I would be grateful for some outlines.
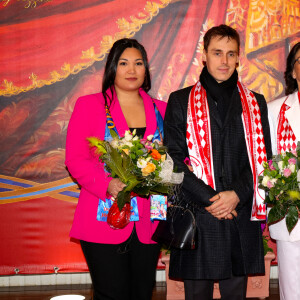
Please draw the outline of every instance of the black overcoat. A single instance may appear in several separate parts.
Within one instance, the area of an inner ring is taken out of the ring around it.
[[[253,179],[248,157],[242,121],[242,106],[237,87],[233,93],[223,126],[215,103],[208,93],[208,102],[210,113],[212,147],[213,151],[213,159],[216,190],[207,185],[190,172],[184,162],[184,158],[189,157],[186,139],[187,117],[188,98],[192,87],[187,88],[174,92],[170,95],[164,121],[164,129],[165,135],[164,142],[179,171],[184,171],[185,175],[180,194],[180,199],[188,203],[192,203],[195,211],[197,227],[197,246],[195,250],[171,250],[170,267],[170,277],[185,279],[224,279],[236,275],[259,273],[264,273],[264,262],[261,226],[259,221],[250,221],[253,193]],[[225,190],[234,190],[239,197],[240,201],[236,209],[238,216],[232,220],[218,220],[203,208],[210,205],[209,199],[219,192]],[[263,96],[255,93],[261,112],[261,116],[266,148],[268,159],[271,155],[271,145],[266,102]]]

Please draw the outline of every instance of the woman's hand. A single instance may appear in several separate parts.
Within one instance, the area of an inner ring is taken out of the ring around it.
[[[119,192],[123,190],[123,189],[126,185],[120,180],[117,178],[113,178],[110,182],[108,186],[107,191],[112,197],[116,199]]]

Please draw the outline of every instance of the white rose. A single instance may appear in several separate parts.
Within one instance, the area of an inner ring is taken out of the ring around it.
[[[283,161],[279,161],[281,162],[278,162],[278,166],[281,172],[283,171]]]
[[[288,167],[291,171],[293,174],[295,171],[295,165],[293,164],[291,165],[288,166]]]
[[[270,179],[270,177],[268,176],[264,176],[262,181],[262,185],[266,187],[267,187],[267,183]]]

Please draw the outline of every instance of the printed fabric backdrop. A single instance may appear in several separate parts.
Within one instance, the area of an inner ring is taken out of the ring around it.
[[[46,273],[87,271],[86,265],[78,242],[69,240],[69,232],[80,189],[70,176],[64,165],[66,131],[75,102],[79,96],[100,91],[104,65],[107,53],[115,40],[125,37],[133,37],[140,41],[147,50],[151,67],[152,83],[151,96],[167,101],[170,92],[195,83],[203,66],[202,61],[203,36],[209,27],[225,23],[237,29],[241,36],[241,51],[239,71],[242,82],[253,90],[264,94],[268,101],[284,94],[283,74],[287,54],[293,44],[300,40],[300,13],[299,0],[157,0],[153,1],[139,0],[0,0],[0,38],[1,44],[0,67],[0,227],[0,275]]]

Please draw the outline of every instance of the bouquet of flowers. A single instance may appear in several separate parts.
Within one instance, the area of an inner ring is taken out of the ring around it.
[[[124,137],[119,138],[115,131],[110,130],[112,139],[108,141],[101,140],[95,137],[88,138],[89,144],[95,151],[99,158],[105,165],[106,172],[109,172],[111,177],[120,179],[126,186],[122,191],[118,193],[116,205],[109,210],[116,210],[122,212],[123,206],[128,212],[128,205],[130,205],[131,195],[135,194],[142,197],[147,197],[151,194],[167,194],[171,192],[175,184],[180,184],[183,179],[183,173],[173,173],[174,163],[166,151],[166,147],[162,146],[161,142],[157,140],[152,142],[153,136],[148,136],[147,139],[140,139],[135,132],[126,131]],[[108,221],[109,223],[110,212],[108,213]]]
[[[269,204],[272,207],[268,215],[268,225],[277,222],[286,217],[286,225],[289,232],[290,233],[298,222],[300,207],[300,143],[299,141],[296,150],[294,150],[273,156],[272,160],[264,163],[264,168],[263,175],[259,177],[260,188],[266,191],[266,196],[265,203]]]

